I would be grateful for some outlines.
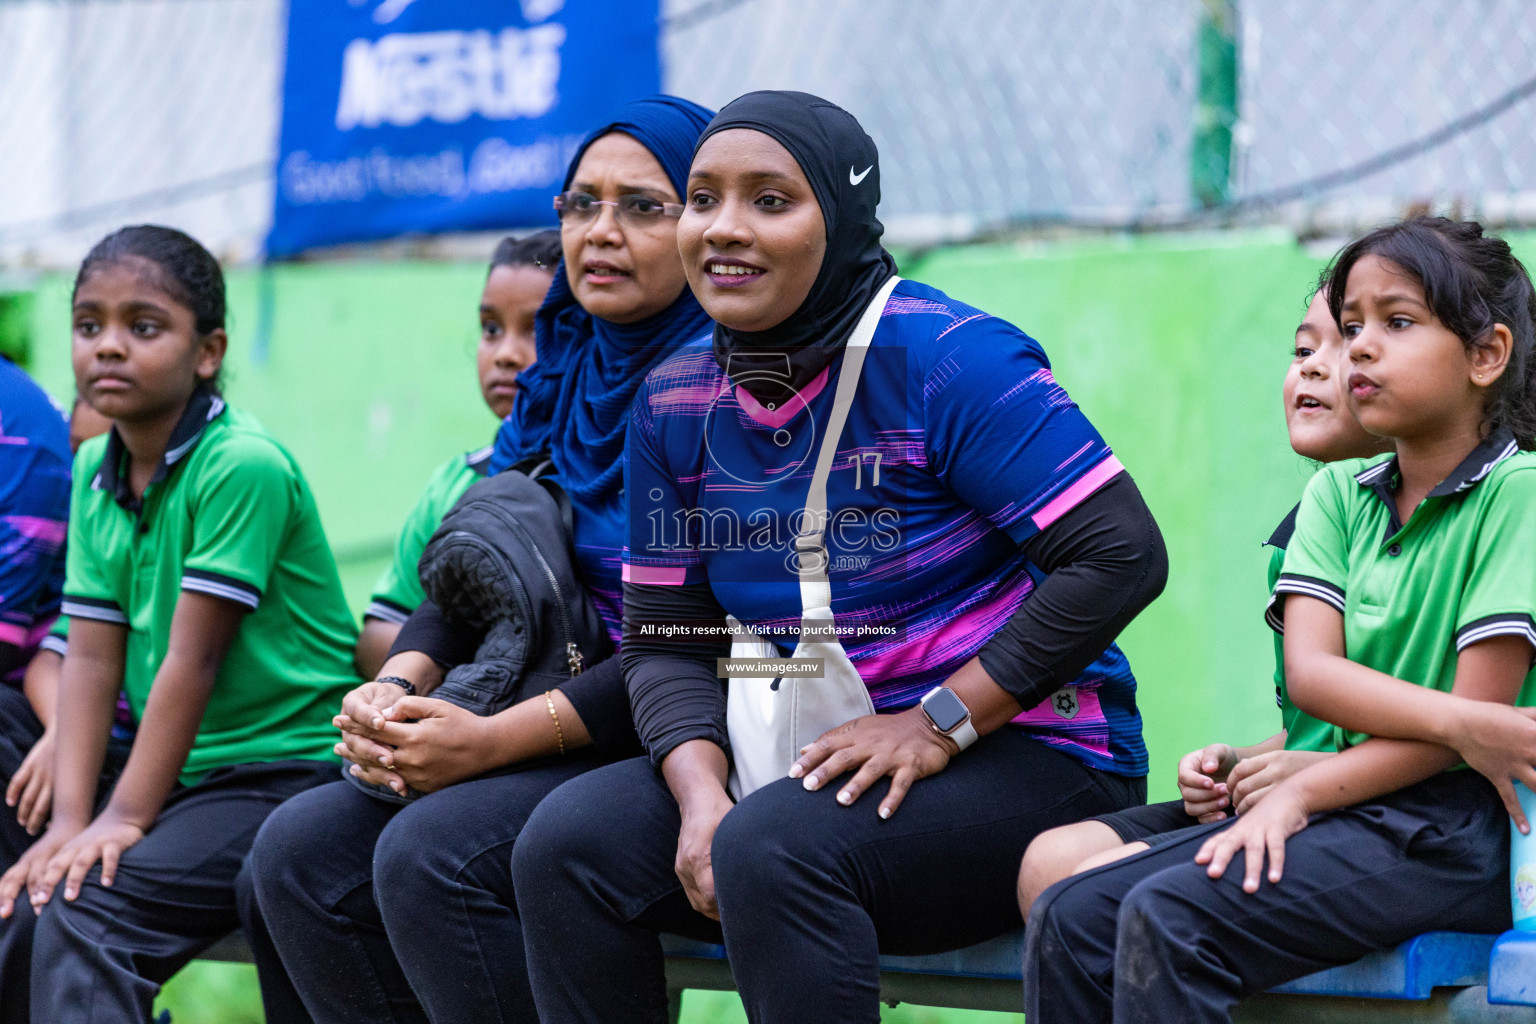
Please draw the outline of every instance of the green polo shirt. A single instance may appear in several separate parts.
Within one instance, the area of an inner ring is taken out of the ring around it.
[[[1275,593],[1277,601],[1289,594],[1302,594],[1326,601],[1344,615],[1346,649],[1350,660],[1408,682],[1450,692],[1459,652],[1474,643],[1499,635],[1519,635],[1536,644],[1536,454],[1519,451],[1508,431],[1497,431],[1431,492],[1405,525],[1398,518],[1393,496],[1400,483],[1396,457],[1335,463],[1321,470],[1308,486]],[[1528,672],[1516,703],[1520,706],[1536,705],[1536,672]],[[1335,729],[1340,749],[1367,739],[1368,734]]]
[[[1274,679],[1277,703],[1281,711],[1282,722],[1286,735],[1284,750],[1332,753],[1336,750],[1333,726],[1304,713],[1291,702],[1285,682],[1282,636],[1277,632],[1274,637],[1275,649]],[[1294,531],[1299,506],[1289,513],[1266,543],[1272,549],[1268,573],[1268,588],[1272,594],[1282,572],[1286,554],[1286,550]]]
[[[445,515],[469,487],[484,477],[494,446],[486,447],[449,460],[435,471],[404,522],[395,545],[393,560],[376,582],[364,617],[402,624],[426,598],[420,582],[418,566],[425,547]]]
[[[68,540],[65,609],[68,616],[122,624],[128,631],[122,684],[134,722],[139,722],[168,646],[173,613],[184,590],[215,596],[247,609],[221,667],[179,781],[189,785],[220,766],[295,758],[333,760],[334,730],[330,722],[345,692],[359,683],[350,661],[357,636],[311,493],[294,459],[249,416],[226,407],[221,399],[199,392],[188,406],[140,502],[127,487],[127,454],[115,430],[83,445],[76,459]]]

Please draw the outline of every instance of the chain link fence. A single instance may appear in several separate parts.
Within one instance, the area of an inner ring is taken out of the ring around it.
[[[280,0],[0,0],[0,267],[72,266],[104,232],[129,221],[158,221],[183,227],[232,262],[256,258],[270,221],[280,106],[284,5]]]
[[[1524,0],[1076,0],[662,0],[664,88],[716,107],[751,88],[796,88],[824,95],[856,112],[881,147],[885,218],[892,241],[921,245],[1066,229],[1150,229],[1280,222],[1302,233],[1338,233],[1417,209],[1443,209],[1504,225],[1536,223],[1536,22]],[[182,225],[231,261],[257,259],[269,224],[279,121],[285,9],[282,0],[0,0],[0,267],[69,266],[102,232],[131,219]]]

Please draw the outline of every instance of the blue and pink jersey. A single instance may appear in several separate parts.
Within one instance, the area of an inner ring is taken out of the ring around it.
[[[622,493],[589,499],[571,494],[573,546],[577,568],[596,609],[603,620],[615,649],[620,647],[622,623],[622,555],[625,533],[624,500]]]
[[[45,637],[59,611],[64,569],[63,550],[67,531],[71,460],[67,425],[59,410],[27,375],[7,359],[0,357],[0,642],[19,649],[22,667]],[[23,669],[18,667],[3,681],[19,684]]]
[[[908,708],[973,657],[1031,595],[1042,576],[1019,548],[1123,470],[1111,450],[1054,378],[1041,346],[1011,325],[920,284],[903,280],[895,289],[875,333],[829,479],[825,534],[835,617],[840,638],[880,712]],[[795,647],[802,606],[793,553],[820,441],[817,428],[830,417],[841,357],[792,399],[767,407],[724,375],[705,339],[654,369],[636,399],[626,454],[629,538],[624,557],[624,579],[635,584],[708,584],[722,608],[788,653]],[[1069,688],[1016,718],[1014,724],[1092,766],[1135,777],[1148,770],[1132,672],[1119,649],[1111,645]]]

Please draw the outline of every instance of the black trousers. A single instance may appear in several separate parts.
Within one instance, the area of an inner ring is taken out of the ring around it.
[[[268,1024],[416,1024],[430,1019],[434,1024],[538,1024],[523,965],[523,940],[511,875],[512,852],[524,822],[550,790],[602,763],[588,751],[512,773],[462,782],[404,806],[372,797],[343,780],[322,786],[285,804],[263,825],[250,858],[250,871],[267,934],[253,940]]]
[[[1493,787],[1474,771],[1462,770],[1441,775],[1373,802],[1322,815],[1287,842],[1283,879],[1250,895],[1241,891],[1246,859],[1238,855],[1221,878],[1213,879],[1192,858],[1208,836],[1232,825],[1230,821],[1184,830],[1169,842],[1123,861],[1064,880],[1043,893],[1031,911],[1023,966],[1028,1024],[1177,1021],[1200,1024],[1229,1021],[1238,1001],[1280,984],[1396,945],[1427,930],[1497,932],[1510,928],[1509,821]]]
[[[748,796],[725,816],[714,839],[712,859],[725,943],[749,1019],[756,1024],[878,1022],[878,953],[917,954],[962,948],[1020,926],[1015,887],[1021,855],[1040,831],[1142,801],[1146,783],[1097,771],[1009,728],[985,737],[936,776],[917,782],[896,814],[883,822],[876,813],[884,782],[848,809],[835,802],[836,783],[808,793],[797,780],[784,779]],[[533,994],[543,1024],[665,1022],[665,978],[657,931],[671,931],[719,943],[722,926],[692,910],[674,871],[680,820],[677,804],[652,764],[642,757],[595,770],[556,789],[533,813],[512,855]]]
[[[76,901],[65,902],[61,883],[52,900],[35,917],[23,899],[9,920],[0,925],[0,1019],[9,1024],[46,1021],[55,1024],[148,1021],[159,986],[203,949],[241,925],[236,892],[246,855],[263,820],[285,799],[332,777],[336,769],[332,762],[292,760],[220,768],[194,786],[175,789],[146,837],[123,854],[113,886],[100,885],[100,864],[91,870]]]

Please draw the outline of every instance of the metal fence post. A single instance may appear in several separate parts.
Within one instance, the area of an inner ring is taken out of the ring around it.
[[[1235,0],[1203,0],[1203,9],[1196,37],[1198,87],[1192,127],[1190,166],[1191,197],[1202,207],[1209,208],[1227,203],[1229,197],[1233,128],[1238,116],[1238,85],[1239,77],[1237,39],[1238,15]]]

